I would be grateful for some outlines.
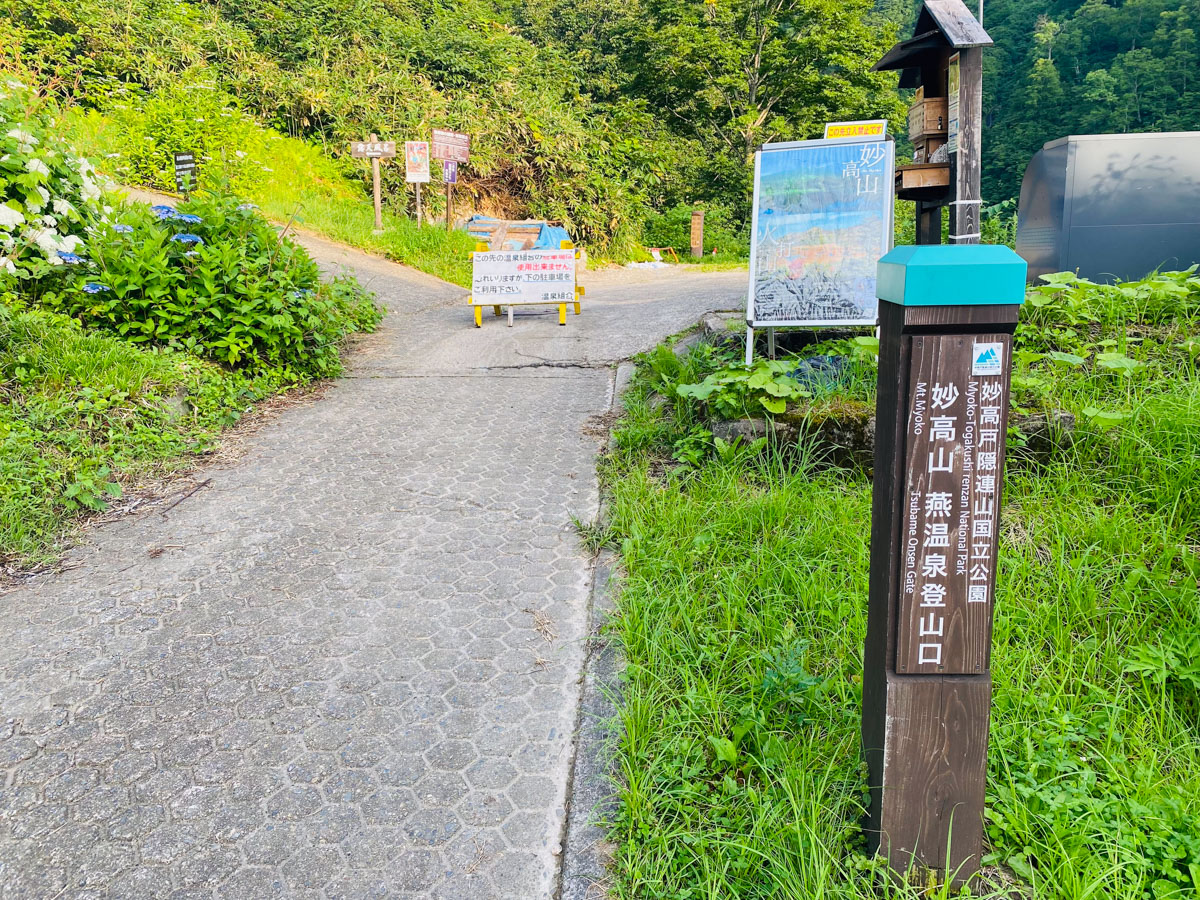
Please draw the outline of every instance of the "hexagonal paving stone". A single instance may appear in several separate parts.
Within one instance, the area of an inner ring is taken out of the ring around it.
[[[591,304],[597,326],[559,330],[554,316],[525,316],[511,334],[462,328],[461,292],[383,261],[317,243],[319,259],[333,267],[349,259],[394,312],[350,363],[360,377],[330,383],[320,398],[291,404],[269,425],[245,437],[244,455],[206,473],[209,485],[168,509],[90,531],[63,573],[36,578],[5,594],[5,638],[0,665],[0,855],[5,867],[0,891],[23,897],[223,899],[398,897],[541,900],[550,894],[588,622],[588,560],[579,547],[571,517],[591,519],[599,501],[592,469],[599,442],[582,429],[608,403],[612,362],[694,322],[702,307],[728,303],[719,290],[622,288],[621,304]],[[538,358],[581,365],[549,369]]]

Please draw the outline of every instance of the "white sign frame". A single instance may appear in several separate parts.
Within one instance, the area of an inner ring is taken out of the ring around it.
[[[475,251],[472,255],[472,284],[470,300],[473,306],[561,305],[577,303],[577,262],[575,249],[547,249]],[[568,274],[565,269],[518,269],[518,266],[568,266],[570,279],[552,282],[540,280],[540,276]],[[554,297],[545,297],[549,283],[555,285]],[[504,288],[504,293],[493,293],[491,288]]]
[[[405,164],[406,182],[419,184],[431,182],[429,143],[425,141],[405,141]],[[411,167],[410,148],[424,145],[424,169]]]
[[[755,288],[757,281],[758,240],[760,205],[761,158],[763,153],[800,149],[853,146],[858,145],[886,145],[888,158],[885,167],[884,183],[880,192],[885,199],[882,233],[882,255],[890,251],[894,243],[894,215],[895,199],[893,185],[895,166],[895,142],[890,140],[821,139],[817,140],[764,144],[755,155],[754,183],[746,322],[749,329],[747,356],[750,356],[753,328],[808,327],[842,327],[875,326],[878,322],[878,313],[870,319],[757,320],[755,313]]]

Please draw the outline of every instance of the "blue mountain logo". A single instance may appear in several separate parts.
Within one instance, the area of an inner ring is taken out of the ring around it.
[[[1000,365],[1000,359],[998,354],[993,348],[989,348],[985,352],[978,356],[975,362],[976,366],[995,367]]]
[[[976,344],[974,348],[972,375],[979,376],[998,375],[1002,374],[1002,345],[994,343]]]

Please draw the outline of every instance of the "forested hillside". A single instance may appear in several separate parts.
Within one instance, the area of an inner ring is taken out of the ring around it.
[[[114,116],[152,106],[161,134],[185,123],[192,142],[218,137],[211,125],[233,103],[282,132],[307,139],[339,158],[349,141],[373,132],[397,140],[427,137],[430,127],[454,127],[474,135],[472,163],[462,172],[461,194],[478,210],[508,215],[531,214],[561,219],[582,241],[619,256],[652,233],[664,242],[694,203],[707,206],[710,230],[734,237],[748,212],[751,153],[762,141],[815,137],[829,119],[887,116],[902,130],[904,101],[894,89],[895,74],[873,74],[868,69],[898,35],[907,35],[917,4],[914,0],[422,0],[132,0],[116,10],[99,0],[0,0],[0,57],[53,84],[60,94]],[[985,24],[997,45],[986,54],[984,196],[989,205],[1015,197],[1027,159],[1043,142],[1071,133],[1199,128],[1200,0],[986,0]],[[385,197],[398,212],[411,202],[397,166],[385,166]],[[138,147],[135,156],[167,155],[170,147]],[[343,171],[362,178],[367,167],[345,163]]]
[[[996,46],[985,54],[983,195],[989,204],[1016,197],[1028,158],[1047,141],[1073,134],[1198,130],[1200,126],[1200,0],[985,0],[984,23]],[[908,33],[918,4],[904,0],[881,0],[876,7]],[[966,0],[973,11],[979,0]]]
[[[678,204],[709,203],[713,225],[745,216],[748,150],[765,139],[816,135],[826,118],[899,111],[889,77],[869,74],[869,67],[894,36],[867,0],[782,0],[715,3],[645,0],[641,3],[540,1],[529,4],[467,0],[451,4],[429,0],[254,0],[178,3],[171,0],[134,0],[116,10],[98,0],[9,0],[1,5],[0,42],[8,56],[81,103],[108,109],[145,103],[131,88],[167,94],[189,122],[201,117],[200,101],[226,92],[268,124],[342,152],[347,141],[373,131],[391,139],[422,138],[435,126],[462,129],[473,134],[473,156],[461,186],[479,209],[508,214],[532,213],[561,219],[584,240],[616,251],[639,240],[647,216]],[[385,192],[394,205],[406,202],[397,167],[386,167]]]

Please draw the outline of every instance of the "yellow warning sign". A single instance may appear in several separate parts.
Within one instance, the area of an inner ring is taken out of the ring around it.
[[[830,123],[825,126],[824,138],[829,139],[883,140],[886,136],[887,120],[870,120],[864,121]]]

